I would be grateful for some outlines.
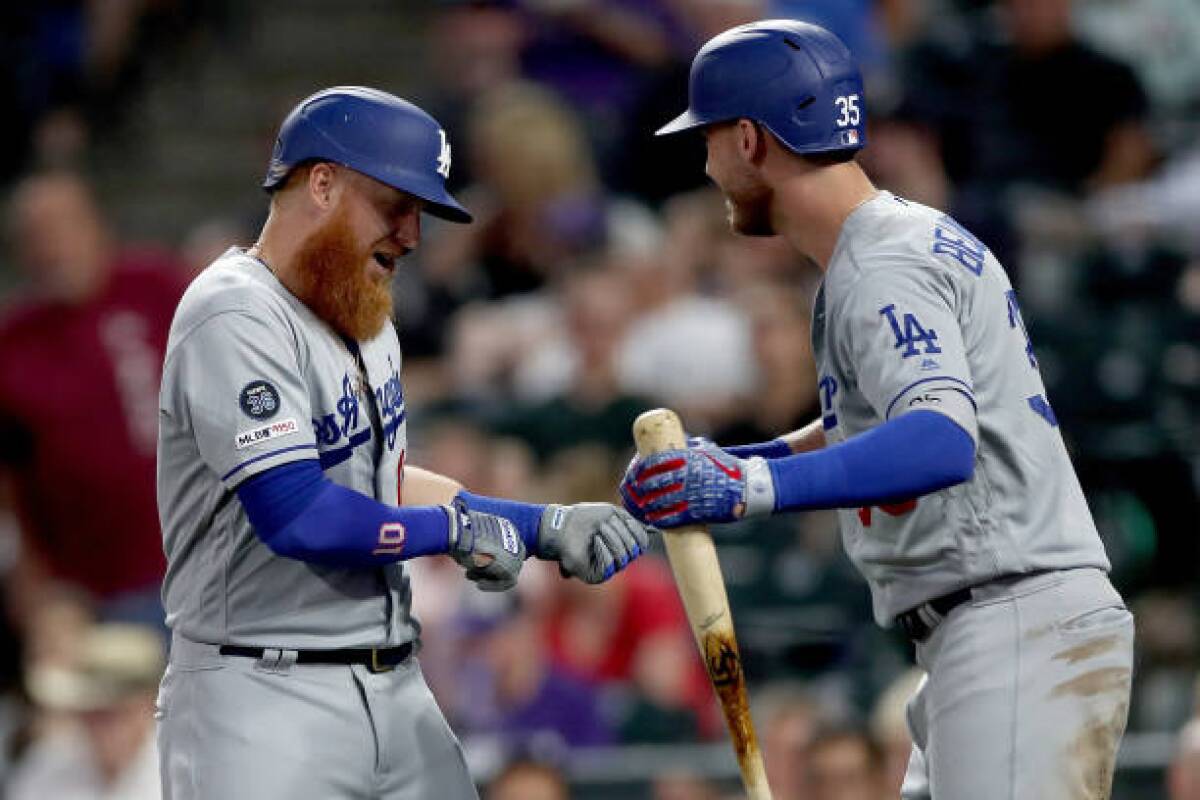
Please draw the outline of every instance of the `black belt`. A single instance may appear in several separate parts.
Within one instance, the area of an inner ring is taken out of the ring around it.
[[[1055,571],[1050,569],[1039,569],[1023,573],[1012,573],[940,596],[901,614],[896,617],[896,622],[914,642],[923,642],[951,611],[972,599],[973,588],[995,583],[999,583],[1011,585],[1021,581]]]
[[[378,648],[352,648],[332,650],[295,650],[297,655],[294,664],[365,665],[371,672],[385,672],[404,662],[412,655],[413,649],[412,641],[398,646]],[[232,645],[220,645],[219,654],[260,659],[269,651],[291,650],[291,648],[272,648]]]
[[[956,608],[972,599],[972,588],[968,587],[935,598],[896,617],[896,622],[913,642],[922,642],[927,638],[946,615]]]

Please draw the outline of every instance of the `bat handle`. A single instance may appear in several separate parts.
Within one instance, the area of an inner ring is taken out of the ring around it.
[[[687,526],[664,532],[663,537],[678,589],[709,677],[724,712],[747,795],[752,800],[772,800],[760,750],[750,714],[748,697],[726,592],[712,538],[703,526]],[[664,450],[686,448],[686,438],[679,416],[669,409],[655,409],[641,414],[634,423],[633,430],[639,453],[642,457]]]

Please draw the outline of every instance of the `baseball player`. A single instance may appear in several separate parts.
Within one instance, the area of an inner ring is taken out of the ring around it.
[[[702,129],[707,145],[707,173],[724,193],[733,230],[753,236],[781,235],[822,272],[811,324],[822,418],[771,442],[722,449],[704,440],[632,463],[621,485],[626,504],[636,515],[665,528],[805,509],[838,508],[844,546],[869,583],[877,622],[904,628],[928,677],[910,702],[908,717],[915,744],[902,796],[944,800],[1109,797],[1115,752],[1126,721],[1132,658],[1133,620],[1106,576],[1110,566],[1073,470],[1010,284],[1002,267],[984,245],[948,215],[876,189],[852,158],[865,143],[866,114],[860,73],[843,43],[822,28],[793,21],[765,21],[730,29],[704,45],[691,66],[688,109],[658,133]]]
[[[398,336],[390,323],[392,277],[399,260],[419,243],[421,212],[463,224],[472,218],[445,189],[452,154],[445,133],[426,112],[381,90],[338,86],[302,100],[283,122],[263,185],[271,195],[270,215],[254,247],[227,251],[194,281],[181,300],[170,330],[160,400],[158,497],[168,565],[163,594],[174,643],[159,697],[161,767],[166,798],[332,799],[337,798],[476,798],[460,747],[434,702],[414,657],[420,626],[412,617],[405,560],[448,552],[483,590],[511,588],[526,554],[558,561],[564,574],[592,583],[603,581],[639,555],[647,544],[647,528],[608,503],[539,506],[474,495],[445,477],[405,464],[406,414]]]

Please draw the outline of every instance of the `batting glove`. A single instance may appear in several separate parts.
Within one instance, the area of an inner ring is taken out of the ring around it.
[[[768,514],[774,510],[775,486],[766,460],[760,456],[741,460],[707,440],[691,439],[687,450],[668,450],[631,462],[619,487],[625,506],[637,518],[665,528],[672,528],[690,524],[731,522],[746,517]]]
[[[651,529],[639,522],[623,510],[609,503],[582,503],[570,506],[549,505],[543,515],[539,526],[537,557],[558,562],[564,577],[576,577],[589,584],[601,583],[629,565],[648,548]]]
[[[466,569],[466,577],[484,591],[503,591],[515,586],[525,555],[525,546],[514,524],[506,518],[468,509],[460,499],[446,509],[450,520],[449,541],[449,554],[458,564]]]

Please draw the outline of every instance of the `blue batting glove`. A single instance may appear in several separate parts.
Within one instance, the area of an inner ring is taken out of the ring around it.
[[[691,440],[688,449],[665,451],[631,462],[621,483],[620,490],[626,508],[637,518],[660,527],[670,528],[693,524],[730,522],[744,517],[770,513],[774,508],[775,491],[771,474],[765,459],[759,457],[743,460],[733,456],[706,440]]]

